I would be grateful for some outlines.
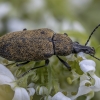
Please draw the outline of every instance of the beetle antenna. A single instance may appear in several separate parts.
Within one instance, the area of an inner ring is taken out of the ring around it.
[[[86,43],[85,42],[85,47],[87,45],[91,37],[96,30],[100,25],[100,24],[97,26],[96,26],[90,35]]]
[[[93,55],[89,54],[91,56],[96,59],[100,61],[100,58],[98,58]]]

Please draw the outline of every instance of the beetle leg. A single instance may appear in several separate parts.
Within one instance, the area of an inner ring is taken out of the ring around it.
[[[58,56],[56,57],[67,67],[70,72],[71,70],[71,68],[68,63],[63,60]]]
[[[27,62],[23,62],[19,64],[17,64],[16,63],[18,62],[14,62],[6,65],[4,66],[9,66],[15,64],[17,65],[15,66],[18,66],[19,67],[30,62],[31,61],[25,61]]]
[[[45,59],[45,64],[41,66],[35,67],[32,68],[27,71],[20,76],[19,78],[22,77],[31,71],[35,69],[41,68],[47,66],[49,63],[49,59],[47,59],[46,61]]]
[[[30,62],[31,61],[28,61],[18,64],[15,65],[19,67],[21,66]]]
[[[27,30],[28,29],[24,28],[23,31]]]

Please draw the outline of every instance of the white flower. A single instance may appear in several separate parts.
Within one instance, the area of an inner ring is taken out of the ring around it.
[[[76,81],[76,79],[80,78],[80,82],[77,94],[75,95],[70,96],[70,99],[73,100],[77,99],[77,97],[84,95],[86,95],[86,100],[90,100],[94,95],[95,90],[96,91],[100,91],[100,78],[95,75],[95,68],[96,64],[93,60],[89,60],[85,58],[84,53],[81,52],[77,54],[77,56],[82,58],[83,60],[79,62],[80,69],[84,72],[82,73],[84,74],[80,75],[73,70],[72,71],[73,77],[74,75],[73,83],[75,79]],[[58,100],[62,99],[59,97],[59,95],[57,95],[57,98],[56,96],[56,94],[54,95],[57,99],[53,98],[55,99],[53,100]],[[60,98],[60,99],[58,99],[59,98]]]
[[[95,72],[95,67],[96,65],[94,61],[90,60],[84,60],[82,61],[81,61],[79,65],[80,65],[81,68],[84,73],[89,73],[91,77],[92,78],[96,81],[95,82],[91,87],[94,91],[100,91],[100,78],[97,76],[96,76],[94,72]]]
[[[48,94],[48,90],[45,86],[41,86],[39,90],[39,95],[43,95],[47,94],[48,96],[49,92]]]
[[[87,83],[88,83],[92,84],[87,80],[83,80],[88,77],[84,76],[86,75],[82,75],[82,77],[80,77],[80,83],[79,87],[78,92],[76,95],[71,97],[72,100],[74,100],[78,97],[82,95],[84,95],[92,91],[93,90],[89,87],[84,85]]]
[[[85,59],[87,60],[83,60],[79,63],[81,70],[85,73],[86,73],[90,71],[96,72],[95,71],[95,67],[96,65],[94,61],[93,60],[89,60]]]
[[[91,75],[91,77],[95,79],[95,84],[92,86],[91,87],[93,90],[97,92],[98,91],[100,91],[100,78],[98,77],[94,74],[95,75]]]
[[[25,88],[19,87],[17,85],[15,77],[13,75],[6,67],[1,64],[0,64],[0,85],[4,85],[5,83],[6,85],[10,85],[13,91],[14,90],[15,91],[14,96],[12,100],[30,100],[30,97],[31,95],[34,95],[35,91],[34,88],[31,87],[27,88],[27,90]],[[27,91],[27,90],[29,90]]]
[[[87,95],[87,96],[86,100],[90,100],[94,95],[95,90],[96,91],[100,91],[100,78],[99,77],[95,75],[95,68],[96,64],[93,60],[89,60],[85,58],[83,53],[81,53],[77,55],[83,58],[83,59],[80,63],[79,61],[79,65],[82,71],[84,72],[83,75],[80,75],[80,83],[77,94],[76,95],[71,97],[72,100],[73,100],[82,95],[88,94]],[[90,81],[93,80],[95,81]]]
[[[51,100],[71,100],[71,99],[67,97],[63,94],[60,92],[57,93],[53,96]]]
[[[86,59],[83,52],[80,52],[76,55],[83,58],[84,59]]]

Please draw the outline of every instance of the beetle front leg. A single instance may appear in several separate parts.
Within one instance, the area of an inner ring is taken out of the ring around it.
[[[58,56],[56,57],[67,67],[70,72],[71,70],[71,68],[68,63],[63,60]]]
[[[47,66],[49,63],[49,59],[47,59],[46,61],[45,59],[45,64],[41,66],[35,67],[32,68],[27,71],[20,76],[19,78],[22,77],[31,71],[35,69],[41,68]]]

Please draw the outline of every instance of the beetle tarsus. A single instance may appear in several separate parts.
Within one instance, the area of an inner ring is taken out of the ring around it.
[[[58,56],[56,57],[67,67],[70,72],[71,70],[71,68],[68,64],[68,63],[63,60]]]
[[[18,64],[15,65],[19,67],[26,64],[30,62],[31,61],[28,61]]]
[[[30,69],[26,72],[21,75],[21,77],[22,77],[31,71],[35,69],[41,68],[47,66],[49,63],[49,59],[47,59],[46,61],[45,59],[45,64],[41,66],[35,67],[34,67]],[[20,77],[19,76],[19,78],[20,78]]]

